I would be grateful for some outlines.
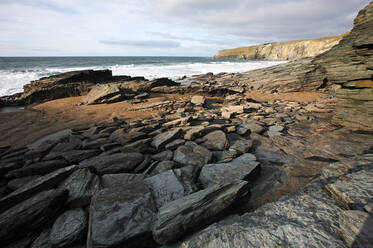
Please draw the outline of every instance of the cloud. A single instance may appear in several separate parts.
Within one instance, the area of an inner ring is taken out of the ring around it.
[[[317,37],[341,34],[348,31],[352,26],[352,16],[356,16],[357,11],[369,3],[369,0],[269,0],[232,0],[228,1],[216,0],[207,0],[203,1],[195,0],[155,0],[153,6],[153,15],[156,19],[169,22],[171,21],[204,28],[210,32],[217,34],[235,35],[263,41],[279,40],[298,39]]]
[[[99,42],[106,45],[119,46],[131,46],[138,47],[157,48],[176,48],[180,46],[180,43],[178,42],[166,40],[144,40],[126,41],[112,41],[104,40]]]

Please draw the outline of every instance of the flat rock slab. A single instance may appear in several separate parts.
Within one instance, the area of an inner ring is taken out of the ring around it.
[[[106,155],[95,157],[91,159],[82,162],[79,166],[86,167],[93,167],[97,173],[101,175],[105,174],[124,173],[132,172],[144,159],[144,156],[140,153],[115,153],[117,154]]]
[[[154,197],[155,202],[158,209],[170,202],[176,200],[185,196],[186,192],[182,183],[180,179],[178,178],[173,170],[169,170],[145,179],[144,181],[151,191]]]
[[[74,172],[59,185],[59,188],[69,190],[69,196],[66,204],[70,207],[82,207],[90,204],[91,199],[94,194],[100,190],[100,182],[99,177],[86,168],[80,169]]]
[[[50,238],[51,228],[49,229],[45,229],[33,242],[30,247],[31,248],[52,248],[52,243],[51,245]]]
[[[107,174],[102,176],[101,179],[101,183],[104,188],[108,188],[121,187],[129,184],[138,183],[142,182],[145,176],[141,174],[119,173],[121,174]]]
[[[166,145],[171,142],[177,139],[178,139],[182,132],[182,128],[178,128],[176,129],[159,134],[153,138],[152,145],[154,147],[157,149],[161,149]]]
[[[145,247],[151,240],[151,231],[155,218],[156,213],[155,204],[150,191],[143,183],[130,184],[125,187],[110,188],[104,189],[94,196],[91,203],[90,210],[88,242],[87,248],[119,247],[124,245],[127,247]]]
[[[203,137],[204,143],[204,147],[205,145],[208,149],[215,150],[224,150],[228,148],[229,147],[229,143],[227,138],[224,132],[220,130],[218,130],[208,134]]]
[[[60,169],[56,171],[36,179],[23,186],[23,187],[13,192],[0,200],[0,211],[3,211],[34,195],[42,191],[51,189],[56,186],[62,181],[66,178],[78,168],[75,165]]]
[[[247,193],[247,182],[240,181],[242,182],[223,186],[219,185],[215,185],[207,189],[197,192],[175,201],[171,202],[160,209],[153,230],[153,236],[155,241],[160,244],[167,244],[179,239],[187,233],[213,222],[219,214],[230,206],[241,196]]]
[[[348,247],[373,247],[373,217],[369,214],[365,212],[357,210],[350,210],[348,211],[343,211],[340,215],[339,221],[342,232],[343,237],[348,245]]]
[[[251,154],[245,154],[227,163],[208,164],[203,166],[199,177],[199,181],[205,188],[209,187],[214,184],[221,184],[232,183],[237,180],[246,180],[250,179],[252,180],[259,176],[260,170],[260,164],[255,160],[255,156]]]
[[[94,157],[100,154],[101,151],[97,150],[72,150],[62,153],[61,155],[64,159],[71,163],[79,163],[79,162],[89,158]]]
[[[4,246],[27,235],[28,232],[40,229],[53,220],[63,206],[68,194],[67,190],[54,190],[56,189],[42,192],[14,206],[0,215],[0,245]]]
[[[53,160],[51,161],[47,161],[35,163],[16,170],[11,171],[5,176],[8,178],[12,178],[29,176],[36,175],[44,175],[64,167],[68,166],[68,163],[64,160]]]
[[[81,239],[86,234],[87,222],[87,217],[85,211],[82,209],[72,209],[74,210],[69,210],[65,212],[57,218],[52,227],[50,235],[50,240],[52,245],[57,248],[68,247],[75,242]]]

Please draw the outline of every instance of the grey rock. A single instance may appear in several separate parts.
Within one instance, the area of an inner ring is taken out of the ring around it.
[[[155,175],[172,169],[175,167],[175,162],[166,160],[167,161],[162,161],[157,164],[157,165],[151,173],[151,175]]]
[[[218,130],[208,134],[203,137],[204,143],[204,144],[208,149],[215,150],[224,150],[229,147],[229,143],[226,136],[224,132],[220,130]]]
[[[32,181],[15,191],[0,200],[0,211],[3,211],[9,208],[42,191],[51,189],[58,185],[62,181],[66,178],[78,168],[75,166],[71,166],[69,167],[63,168],[51,173],[44,176],[38,178]]]
[[[171,202],[160,209],[153,230],[153,234],[154,240],[160,244],[167,244],[179,239],[187,233],[197,229],[204,225],[209,224],[216,220],[218,215],[229,207],[239,198],[247,193],[247,182],[238,182],[240,183],[230,184],[223,186],[219,185],[215,185],[207,189],[195,193],[175,201]]]
[[[214,184],[223,184],[232,183],[238,180],[248,180],[253,181],[259,176],[260,172],[260,164],[256,160],[255,156],[251,154],[245,154],[228,163],[208,164],[202,167],[201,174],[200,172],[199,180],[205,188],[209,187]]]
[[[173,161],[180,163],[180,164],[197,166],[201,166],[205,164],[205,160],[203,156],[197,153],[193,152],[193,150],[191,147],[183,145],[184,146],[180,146],[175,150],[173,159],[175,160]]]
[[[116,247],[124,244],[128,247],[144,247],[151,242],[151,230],[155,219],[156,211],[153,199],[150,190],[142,183],[128,185],[125,187],[104,189],[94,196],[90,207],[89,228],[87,248]]]
[[[178,128],[176,128],[176,129],[159,134],[153,138],[152,145],[154,147],[157,149],[161,149],[166,145],[171,142],[177,139],[178,139],[182,132],[182,129]]]
[[[79,162],[92,157],[96,156],[101,153],[100,152],[99,150],[70,150],[72,151],[68,151],[61,154],[62,157],[72,164],[75,163],[79,163]]]
[[[144,156],[140,153],[114,153],[116,154],[95,157],[91,159],[80,162],[80,166],[85,167],[93,167],[97,173],[101,175],[105,174],[126,173],[131,172],[144,160]]]
[[[159,161],[173,160],[172,159],[174,154],[173,151],[169,150],[165,150],[167,151],[164,151],[160,153],[156,154],[152,156],[152,159]]]
[[[166,145],[165,148],[167,150],[174,150],[181,145],[183,145],[186,141],[183,139],[178,139],[176,140],[175,140],[172,142]]]
[[[79,169],[74,172],[59,185],[59,188],[69,190],[69,196],[66,204],[71,207],[82,207],[90,204],[91,197],[100,190],[100,186],[99,177],[97,176],[88,169]]]
[[[144,181],[151,191],[154,197],[155,202],[158,209],[168,203],[174,200],[184,197],[185,193],[184,187],[178,178],[175,174],[173,170],[168,170],[170,171],[163,172],[154,176],[146,178]]]
[[[356,210],[350,210],[348,211],[343,211],[340,215],[339,221],[343,237],[349,247],[365,247],[369,248],[373,247],[373,219],[372,215],[362,211]]]
[[[230,148],[231,149],[235,150],[242,154],[245,153],[249,152],[249,151],[252,147],[253,143],[252,140],[240,139],[235,141],[234,141]]]
[[[243,127],[249,130],[250,130],[251,133],[255,133],[259,134],[263,133],[265,129],[259,122],[253,121],[249,120],[251,121],[246,121],[242,124],[242,128]]]
[[[23,177],[14,179],[10,181],[9,181],[7,186],[12,190],[16,190],[23,187],[25,185],[31,181],[32,181],[38,178],[39,176],[36,175],[36,176]]]
[[[145,138],[147,139],[142,139],[126,145],[121,148],[121,151],[125,152],[131,152],[148,153],[155,149],[153,148],[151,148],[150,145],[152,139],[150,138]]]
[[[36,175],[44,175],[54,171],[62,168],[68,166],[67,162],[63,160],[51,160],[53,161],[48,161],[40,162],[32,164],[25,166],[22,168],[11,171],[5,176],[8,178],[13,178],[29,176]]]
[[[57,218],[52,227],[50,235],[50,240],[54,248],[55,247],[61,248],[64,247],[70,247],[70,245],[79,240],[85,235],[87,227],[87,219],[85,211],[82,209],[72,209],[74,210],[69,210],[65,212]]]
[[[119,173],[121,174],[107,174],[102,176],[101,179],[101,183],[104,188],[111,188],[124,186],[130,184],[142,182],[144,178],[144,175],[140,174],[139,174]]]
[[[27,233],[39,230],[52,221],[61,209],[63,206],[64,202],[67,198],[68,192],[64,190],[54,190],[56,189],[42,192],[16,205],[4,212],[0,216],[0,245],[4,246],[27,235]]]
[[[76,149],[78,149],[80,146],[80,139],[79,141],[75,140],[74,142],[65,142],[59,143],[51,149],[51,151],[42,159],[45,160],[53,160],[57,158],[62,157],[62,153]]]
[[[146,133],[142,132],[135,131],[131,131],[127,133],[119,129],[111,134],[110,139],[123,145],[131,143],[144,139],[148,138],[148,136]]]
[[[41,234],[37,237],[31,245],[30,248],[52,248],[52,244],[50,240],[50,237],[51,229],[44,229]]]
[[[235,150],[225,150],[223,151],[213,151],[213,155],[215,158],[219,163],[228,162],[232,161],[235,158],[240,154]]]
[[[274,126],[270,126],[268,130],[271,132],[281,132],[285,129],[284,128],[283,126],[276,125],[272,125]]]

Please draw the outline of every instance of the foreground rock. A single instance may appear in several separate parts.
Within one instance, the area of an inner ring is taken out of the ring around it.
[[[88,248],[117,247],[125,245],[127,247],[151,247],[151,230],[156,213],[155,206],[151,193],[147,187],[142,183],[128,185],[125,187],[104,189],[94,196],[91,203],[90,209],[88,243]]]
[[[240,183],[225,185],[214,185],[213,187],[203,190],[167,204],[160,209],[153,230],[153,238],[160,244],[166,244],[176,240],[188,233],[212,222],[225,210],[229,207],[239,198],[247,193],[247,182],[240,182]]]
[[[48,191],[45,191],[38,194],[4,212],[0,216],[0,244],[4,246],[21,237],[25,236],[25,233],[32,232],[40,230],[50,223],[63,206],[64,203],[67,198],[68,192],[64,190],[52,190]]]
[[[333,199],[324,188],[331,183],[339,183],[344,180],[344,176],[348,175],[351,179],[348,184],[357,186],[349,190],[356,192],[367,192],[362,190],[366,184],[371,184],[371,177],[362,177],[357,175],[372,172],[373,154],[347,160],[340,163],[332,164],[324,170],[322,176],[316,179],[296,193],[282,197],[279,201],[265,205],[253,212],[238,216],[231,216],[210,226],[172,247],[181,247],[185,248],[198,247],[274,247],[278,246],[285,247],[307,247],[311,245],[317,247],[370,247],[373,231],[370,226],[372,215],[368,212],[361,213],[358,221],[352,221],[347,219],[356,219],[357,213],[346,213],[351,217],[346,217],[345,209],[341,208],[343,201]],[[372,204],[373,195],[370,190],[365,199],[369,198],[365,206]],[[362,201],[355,197],[354,204],[350,204],[352,210]]]

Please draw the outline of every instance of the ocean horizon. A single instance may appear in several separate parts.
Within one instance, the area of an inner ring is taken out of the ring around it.
[[[70,71],[83,70],[91,69],[96,70],[108,69],[113,71],[113,75],[143,76],[148,79],[167,77],[175,80],[184,76],[189,76],[211,72],[215,74],[223,72],[243,72],[284,63],[280,61],[235,60],[231,59],[215,59],[212,57],[193,57],[149,56],[60,56],[56,57],[52,56],[34,57],[20,57],[0,57],[0,96],[9,95],[23,91],[23,86],[36,79]]]

